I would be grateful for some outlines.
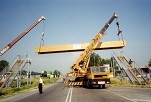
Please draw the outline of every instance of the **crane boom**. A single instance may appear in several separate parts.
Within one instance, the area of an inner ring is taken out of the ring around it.
[[[23,37],[31,30],[38,24],[43,20],[45,20],[45,17],[43,16],[42,15],[39,19],[30,26],[28,27],[30,28],[28,28],[24,31],[16,38],[5,47],[0,51],[0,57],[7,51],[16,43]]]
[[[105,32],[109,26],[115,18],[118,18],[118,16],[115,12],[112,17],[110,19],[100,31],[94,38],[87,47],[84,51],[79,57],[77,60],[71,67],[72,70],[79,71],[79,72],[84,74],[85,73],[86,73],[85,69],[83,68],[85,65],[90,55],[95,48],[95,47],[100,39],[102,38]],[[82,64],[82,68],[81,66]]]

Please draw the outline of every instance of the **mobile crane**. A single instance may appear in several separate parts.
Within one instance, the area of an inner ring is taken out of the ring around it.
[[[109,26],[116,17],[117,20],[118,16],[115,12],[112,17],[110,19],[101,30],[92,40],[83,52],[71,67],[70,68],[74,71],[69,73],[68,72],[67,77],[72,77],[72,80],[69,80],[67,83],[70,85],[80,85],[77,83],[81,82],[84,87],[90,87],[92,85],[96,84],[103,88],[105,88],[105,84],[109,81],[110,77],[110,73],[111,72],[107,71],[107,67],[106,66],[102,66],[96,67],[97,66],[89,67],[88,68],[89,58],[92,52],[95,48],[100,39],[105,35],[105,31],[107,30]],[[117,33],[121,33],[121,30],[117,29],[120,31]],[[119,29],[119,23],[117,23],[118,27]],[[74,84],[71,84],[72,83]]]
[[[30,26],[28,27],[30,28],[28,28],[24,31],[16,38],[6,46],[1,50],[0,51],[0,57],[6,52],[10,49],[11,49],[14,44],[15,44],[23,37],[31,30],[38,24],[43,20],[45,20],[45,17],[43,16],[42,15],[39,19]]]

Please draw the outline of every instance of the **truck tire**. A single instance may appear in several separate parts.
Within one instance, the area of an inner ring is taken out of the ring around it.
[[[83,87],[86,88],[86,82],[87,84],[86,80],[83,80]]]
[[[83,83],[83,87],[86,88],[87,87],[87,83],[88,79],[85,77],[84,76]]]
[[[90,83],[90,80],[87,80],[87,86],[86,84],[87,88],[91,88],[92,87]]]
[[[102,84],[102,89],[105,89],[105,84]]]

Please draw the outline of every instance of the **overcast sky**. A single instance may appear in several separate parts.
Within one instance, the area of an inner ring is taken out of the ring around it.
[[[13,40],[21,33],[26,29],[34,22],[42,16],[45,16],[46,20],[41,22],[7,52],[0,58],[6,60],[10,62],[18,55],[25,55],[27,51],[32,62],[32,70],[40,72],[43,70],[58,70],[64,73],[71,71],[70,67],[76,60],[82,52],[68,53],[49,54],[43,55],[39,55],[35,53],[35,47],[40,45],[41,35],[43,31],[45,32],[44,41],[44,45],[57,45],[66,44],[87,43],[91,41],[93,37],[97,34],[107,21],[110,19],[114,12],[117,12],[119,18],[118,20],[120,24],[121,28],[123,32],[124,40],[126,40],[127,44],[125,48],[117,50],[114,50],[118,53],[124,50],[126,54],[140,66],[144,65],[148,65],[148,62],[151,57],[151,19],[151,1],[149,0],[0,0],[0,49],[2,49],[9,43]],[[102,41],[111,41],[118,40],[117,34],[117,30],[116,21],[114,21],[106,32],[107,34],[103,37]],[[112,54],[112,50],[105,50],[101,51],[95,51],[103,58],[110,58]]]

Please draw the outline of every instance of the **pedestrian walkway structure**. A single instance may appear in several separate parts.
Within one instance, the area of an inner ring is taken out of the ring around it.
[[[122,71],[123,70],[126,74],[126,75],[129,79],[132,84],[136,83],[137,82],[139,84],[143,84],[147,83],[146,77],[145,79],[143,75],[142,76],[142,71],[138,65],[137,65],[135,61],[132,61],[132,63],[128,62],[130,61],[130,59],[126,54],[126,53],[122,51],[120,55],[117,55],[114,51],[113,54],[112,60],[115,61]]]
[[[10,87],[12,83],[16,78],[17,82],[17,88],[19,84],[19,80],[21,77],[21,70],[24,69],[27,64],[31,64],[31,63],[28,57],[26,56],[18,56],[20,55],[16,56],[16,57],[9,66],[9,68],[4,68],[2,72],[1,70],[0,82],[1,80],[2,84],[0,87],[0,91],[3,87]]]

